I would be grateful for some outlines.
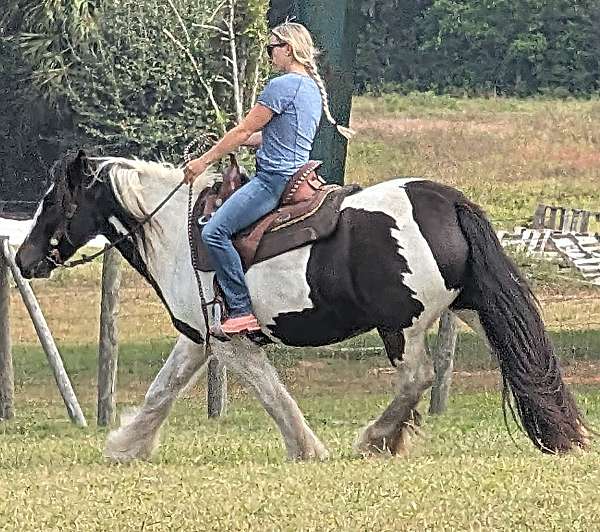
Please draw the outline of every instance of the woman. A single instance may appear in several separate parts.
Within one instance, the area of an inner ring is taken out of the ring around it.
[[[299,23],[286,22],[272,30],[267,52],[274,68],[284,73],[269,82],[259,97],[256,104],[241,123],[228,132],[214,147],[200,157],[189,162],[184,169],[185,181],[190,184],[213,163],[242,145],[260,146],[256,156],[257,174],[245,185],[233,194],[216,212],[202,230],[202,238],[215,265],[217,279],[224,295],[228,309],[228,318],[220,325],[223,333],[230,334],[259,330],[260,326],[253,312],[240,258],[232,243],[232,236],[276,208],[288,181],[295,172],[308,161],[313,141],[323,110],[331,124],[338,125],[330,113],[325,87],[316,67],[316,52],[310,33]],[[339,132],[347,138],[351,136],[351,130],[337,126]]]

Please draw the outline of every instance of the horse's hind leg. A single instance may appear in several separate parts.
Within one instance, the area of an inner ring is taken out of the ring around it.
[[[238,374],[247,386],[249,386],[278,426],[283,437],[289,459],[324,459],[328,457],[328,451],[309,427],[300,409],[285,387],[280,381],[275,369],[268,360],[263,350],[246,338],[237,338],[229,342],[215,343],[212,350],[228,368]]]
[[[180,336],[169,357],[146,393],[142,407],[130,415],[122,417],[121,426],[108,435],[105,451],[105,457],[117,461],[130,461],[136,459],[149,459],[158,446],[158,438],[160,429],[177,397],[206,361],[203,346],[196,344],[184,336]]]
[[[396,395],[392,401],[379,418],[362,429],[355,444],[358,451],[363,453],[372,454],[376,453],[407,454],[411,434],[420,423],[420,415],[416,408],[424,392],[432,385],[434,376],[432,364],[426,352],[425,331],[411,331],[412,334],[379,329],[383,342],[390,358],[399,358],[396,378]]]

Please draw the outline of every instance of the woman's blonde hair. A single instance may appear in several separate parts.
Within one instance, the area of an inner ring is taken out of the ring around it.
[[[339,133],[349,140],[356,133],[349,128],[339,125],[332,115],[329,107],[328,96],[324,82],[317,70],[316,59],[319,53],[315,47],[311,36],[308,30],[302,24],[293,22],[285,22],[270,31],[280,42],[288,44],[291,47],[294,59],[304,66],[317,85],[321,94],[323,109],[327,119],[331,124],[335,125]]]

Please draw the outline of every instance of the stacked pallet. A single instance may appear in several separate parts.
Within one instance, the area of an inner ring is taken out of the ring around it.
[[[600,214],[582,210],[540,205],[535,211],[533,228],[517,227],[512,232],[501,231],[497,234],[503,246],[519,246],[531,253],[539,253],[551,257],[561,257],[581,273],[586,280],[594,284],[600,285],[600,234],[587,232],[590,220],[598,220]]]

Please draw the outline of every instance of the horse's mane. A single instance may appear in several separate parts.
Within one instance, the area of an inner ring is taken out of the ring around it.
[[[117,199],[135,218],[142,219],[156,206],[146,204],[143,192],[144,189],[153,186],[163,186],[166,194],[184,179],[183,169],[167,162],[148,161],[140,159],[129,159],[121,157],[98,157],[89,159],[98,163],[94,175],[94,179],[99,179],[100,173],[106,170],[110,184]],[[210,185],[219,178],[220,174],[209,169],[205,173],[198,177],[194,183],[194,189],[196,193]]]

